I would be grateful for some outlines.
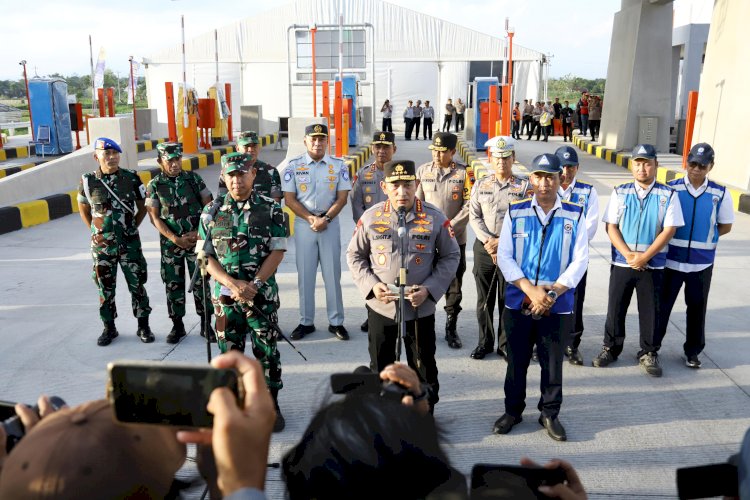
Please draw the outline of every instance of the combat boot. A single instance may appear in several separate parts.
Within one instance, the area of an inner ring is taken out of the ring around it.
[[[456,329],[457,319],[457,315],[448,314],[446,321],[445,334],[445,339],[450,347],[454,349],[458,349],[462,347],[462,343],[457,333]]]
[[[97,340],[97,346],[106,346],[110,344],[112,340],[118,336],[119,334],[116,328],[114,321],[105,322],[103,332]]]
[[[138,322],[137,336],[140,338],[143,343],[149,343],[154,342],[155,338],[149,326],[149,321],[147,316],[143,318],[137,318]]]
[[[174,344],[178,343],[181,338],[187,335],[182,318],[180,317],[172,317],[173,327],[169,333],[166,338],[166,342],[170,344]]]
[[[211,315],[208,315],[207,319],[205,315],[201,315],[201,326],[200,335],[205,338],[208,332],[208,338],[210,343],[216,343],[217,339],[214,330],[211,325]]]
[[[270,392],[274,401],[276,412],[276,418],[273,429],[273,433],[278,433],[284,430],[285,426],[285,419],[282,414],[278,402],[278,395],[279,389],[270,389]]]

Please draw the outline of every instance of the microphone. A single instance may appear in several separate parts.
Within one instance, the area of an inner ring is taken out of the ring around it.
[[[213,221],[213,217],[211,213],[202,213],[200,217],[202,223],[207,224]]]
[[[401,225],[398,229],[397,233],[399,238],[401,238],[405,236],[406,232],[406,228],[402,226]]]
[[[399,238],[403,238],[406,234],[405,221],[405,208],[400,206],[397,210],[399,225],[397,233]]]

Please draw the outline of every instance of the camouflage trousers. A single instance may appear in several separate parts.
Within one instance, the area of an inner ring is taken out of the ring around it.
[[[248,333],[252,344],[252,353],[263,367],[265,379],[269,389],[277,390],[282,388],[280,354],[277,347],[276,334],[268,322],[264,318],[256,316],[250,308],[245,304],[234,302],[226,296],[221,296],[213,300],[216,317],[215,329],[219,348],[222,353],[232,350],[238,350],[244,353]],[[278,322],[277,312],[270,307],[259,307],[272,322]]]
[[[115,296],[118,263],[122,271],[130,292],[133,313],[136,318],[147,318],[151,312],[148,296],[144,286],[147,281],[147,265],[141,249],[140,240],[134,240],[128,244],[120,246],[118,254],[114,255],[109,255],[92,250],[93,264],[93,270],[92,277],[98,288],[100,302],[99,315],[103,322],[113,321],[117,316]]]
[[[196,254],[192,252],[173,245],[168,246],[162,245],[160,266],[161,272],[161,278],[165,285],[166,289],[167,306],[169,318],[184,317],[186,313],[186,283],[185,268],[187,263],[188,274],[187,278],[188,282],[192,278],[196,265]],[[200,276],[193,291],[196,313],[201,316],[212,309],[210,299],[205,293]]]

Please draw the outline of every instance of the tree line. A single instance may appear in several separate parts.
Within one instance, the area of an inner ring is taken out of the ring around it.
[[[550,78],[548,81],[548,90],[547,94],[550,100],[559,97],[561,101],[568,100],[571,104],[576,102],[580,99],[581,93],[585,90],[592,94],[602,96],[604,95],[606,79],[602,78],[596,79],[586,79],[568,74],[560,78]]]

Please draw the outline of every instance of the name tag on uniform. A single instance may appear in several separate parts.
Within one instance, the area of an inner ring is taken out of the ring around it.
[[[511,236],[514,238],[527,238],[530,236],[526,233],[515,233]]]

